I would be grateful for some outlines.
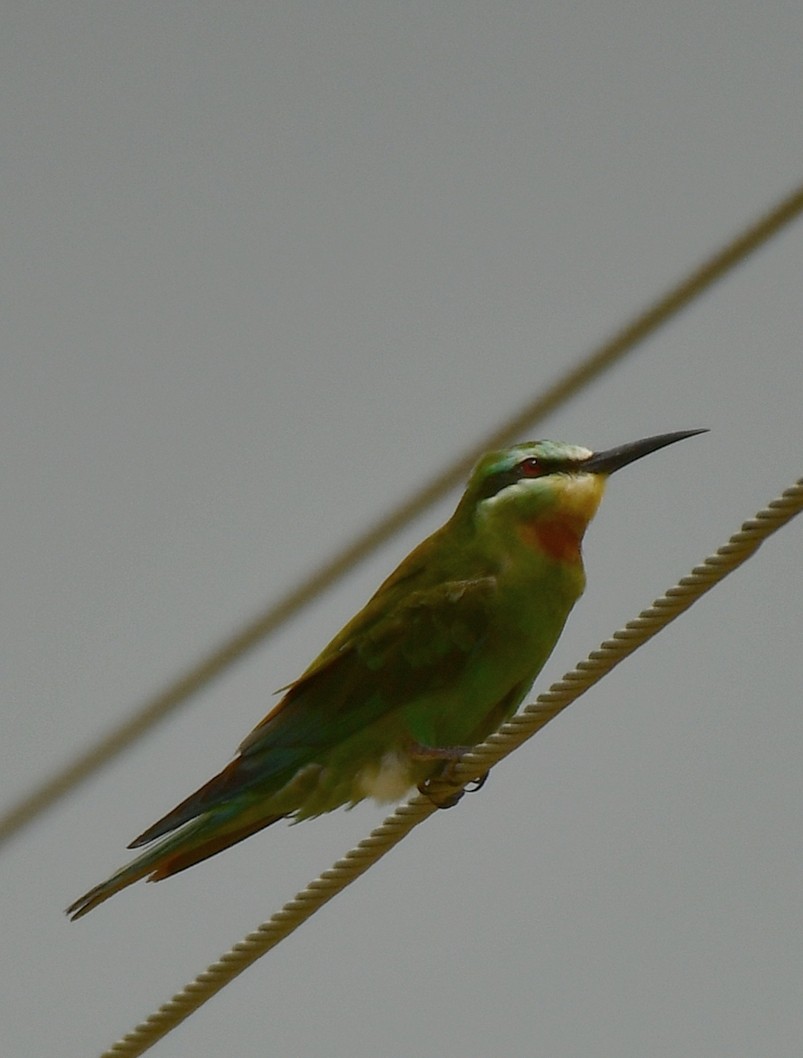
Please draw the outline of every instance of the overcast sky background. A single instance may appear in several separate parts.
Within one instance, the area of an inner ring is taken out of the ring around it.
[[[533,395],[803,177],[803,6],[789,2],[376,3],[61,2],[8,5],[0,38],[2,197],[3,662],[0,725],[1,807],[7,807]],[[161,1058],[327,1054],[331,1058],[501,1055],[734,1058],[797,1055],[803,1033],[803,715],[800,692],[803,523],[792,523],[748,564],[496,771],[482,792],[430,820],[365,877],[154,1049]],[[368,805],[294,828],[279,826],[168,882],[133,887],[74,925],[62,908],[127,859],[126,843],[225,764],[239,741],[409,548],[449,515],[455,493],[157,729],[0,850],[1,1016],[4,1054],[84,1058],[101,1052],[345,851],[386,813]],[[544,688],[726,538],[801,472],[803,225],[799,222],[534,433],[599,449],[662,431],[708,426],[711,430],[617,474],[586,542],[589,587],[538,684]]]

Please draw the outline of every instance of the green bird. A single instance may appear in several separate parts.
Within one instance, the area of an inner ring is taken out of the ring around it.
[[[137,879],[162,880],[207,858],[287,816],[299,821],[371,797],[381,802],[396,801],[414,787],[434,797],[434,783],[465,750],[484,739],[514,713],[549,656],[585,583],[580,544],[612,472],[658,449],[704,431],[692,430],[655,436],[597,453],[578,446],[543,440],[488,453],[479,462],[450,521],[417,546],[297,680],[284,689],[284,697],[241,743],[236,757],[227,767],[133,841],[130,848],[156,844],[71,905],[67,912],[77,919]]]

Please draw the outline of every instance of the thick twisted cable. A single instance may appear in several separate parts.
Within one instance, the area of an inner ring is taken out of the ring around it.
[[[721,547],[598,648],[483,743],[464,755],[453,771],[454,789],[492,767],[533,735],[619,663],[688,608],[727,575],[747,560],[767,537],[778,530],[803,509],[803,478],[748,521]],[[281,908],[144,1021],[104,1052],[100,1058],[137,1058],[268,951],[284,939],[394,847],[414,828],[437,810],[429,798],[418,795],[401,806],[363,840]]]
[[[612,366],[707,290],[803,212],[803,185],[797,187],[669,290],[535,398],[316,569],[298,585],[242,627],[137,709],[123,722],[46,779],[0,816],[0,845],[47,808],[107,763],[262,641],[296,613],[462,480],[483,452],[504,445],[528,430]]]

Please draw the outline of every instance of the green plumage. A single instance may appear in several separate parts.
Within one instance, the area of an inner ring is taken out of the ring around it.
[[[601,496],[605,477],[613,469],[586,449],[541,441],[490,454],[480,462],[452,519],[414,550],[284,695],[279,704],[243,741],[234,762],[136,839],[132,848],[159,841],[122,870],[75,902],[69,910],[77,918],[139,877],[162,878],[190,866],[283,817],[303,819],[370,796],[389,800],[437,775],[459,750],[482,740],[515,711],[549,655],[585,582],[579,544]],[[650,451],[671,441],[658,438],[636,443]]]

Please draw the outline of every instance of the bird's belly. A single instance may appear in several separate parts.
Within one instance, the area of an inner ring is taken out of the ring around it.
[[[377,761],[364,765],[356,774],[354,783],[356,795],[355,800],[364,797],[370,797],[380,803],[390,803],[400,800],[415,784],[409,755],[392,749],[386,753]]]

